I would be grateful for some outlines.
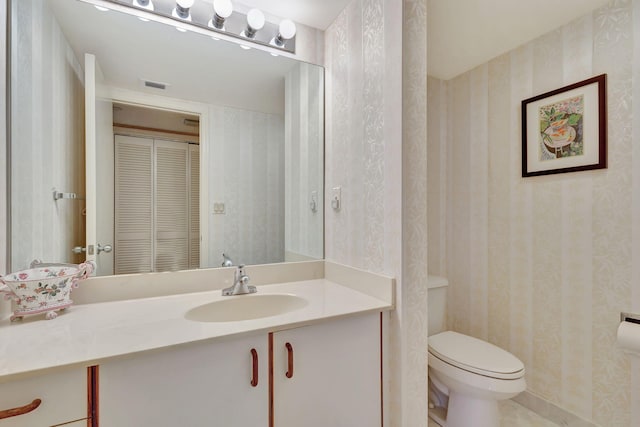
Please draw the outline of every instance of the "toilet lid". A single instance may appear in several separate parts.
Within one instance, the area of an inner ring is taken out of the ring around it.
[[[451,331],[447,331],[429,337],[429,353],[447,363],[468,371],[493,378],[506,379],[514,379],[521,378],[524,374],[524,365],[519,359],[510,353],[490,343],[465,335]]]

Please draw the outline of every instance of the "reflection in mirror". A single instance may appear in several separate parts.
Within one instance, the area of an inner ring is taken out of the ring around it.
[[[101,275],[214,267],[221,265],[224,252],[237,264],[258,264],[323,258],[323,69],[256,49],[242,50],[236,44],[193,33],[182,33],[163,23],[139,21],[135,16],[113,11],[101,12],[90,4],[67,0],[11,0],[11,269],[24,269],[34,257],[49,262],[80,262],[86,258],[96,260]],[[54,191],[66,196],[54,200]]]

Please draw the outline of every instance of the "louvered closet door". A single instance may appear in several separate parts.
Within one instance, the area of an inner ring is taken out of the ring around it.
[[[121,274],[147,272],[153,271],[152,257],[153,249],[153,140],[149,139],[115,135],[115,227],[114,268],[115,274]]]
[[[189,269],[189,193],[190,181],[188,172],[189,144],[155,140],[155,198],[156,202],[155,219],[156,228],[155,233],[155,271],[172,271]]]
[[[190,185],[189,200],[190,210],[189,217],[190,221],[189,226],[190,237],[189,246],[189,269],[200,268],[200,233],[199,210],[200,206],[199,201],[199,183],[200,179],[199,146],[194,144],[189,144]]]

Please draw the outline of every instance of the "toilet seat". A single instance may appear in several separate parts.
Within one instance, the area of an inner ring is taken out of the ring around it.
[[[443,362],[469,372],[491,378],[507,380],[518,379],[524,377],[524,365],[520,360],[510,353],[490,343],[465,335],[451,331],[447,331],[429,337],[429,353]]]

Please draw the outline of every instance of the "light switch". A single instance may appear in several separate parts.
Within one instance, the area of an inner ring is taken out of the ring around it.
[[[341,188],[342,187],[338,186],[337,187],[333,187],[332,192],[331,205],[333,209],[333,210],[338,211],[341,209]]]

